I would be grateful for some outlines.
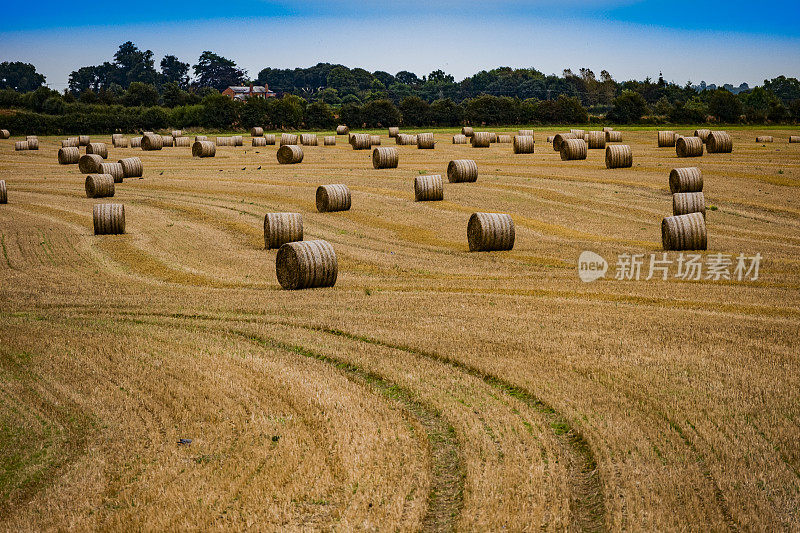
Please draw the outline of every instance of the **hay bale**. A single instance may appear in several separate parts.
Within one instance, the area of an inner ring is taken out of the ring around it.
[[[8,139],[10,138],[10,134],[9,130],[5,129],[0,129],[0,139]]]
[[[513,140],[513,154],[525,154],[534,153],[535,144],[533,135],[516,135]]]
[[[471,139],[471,143],[473,148],[481,148],[490,147],[492,137],[490,133],[481,131],[483,132],[473,132]]]
[[[318,146],[318,139],[316,134],[304,133],[299,136],[300,145],[305,146]]]
[[[664,147],[675,147],[676,136],[674,131],[658,131],[657,136],[657,143],[659,148]]]
[[[122,183],[125,176],[123,166],[119,162],[115,163],[109,162],[104,162],[99,165],[97,173],[100,174],[107,174],[112,176],[115,183]]]
[[[251,146],[254,147],[265,147],[266,145],[266,138],[262,137],[255,136],[251,138]]]
[[[7,204],[7,191],[6,184],[5,180],[0,180],[0,204]]]
[[[606,133],[602,131],[588,131],[586,142],[587,142],[588,149],[602,149],[606,148]]]
[[[86,154],[95,154],[100,156],[104,159],[108,159],[108,151],[107,147],[105,143],[91,143],[86,146]]]
[[[299,141],[298,135],[294,134],[282,133],[280,140],[280,146],[293,145],[298,145]]]
[[[323,146],[335,146],[336,144],[336,136],[324,136],[323,139]]]
[[[86,135],[79,135],[78,137],[79,145],[80,147],[84,147],[88,145],[91,141],[90,140],[90,136]]]
[[[38,150],[39,148],[39,142],[38,137],[34,136],[28,136],[26,140],[27,144],[27,149],[30,150]]]
[[[204,141],[208,141],[208,140],[207,136],[203,135],[196,135],[194,139],[195,142]]]
[[[609,131],[611,132],[606,132],[606,142],[622,142],[623,140],[622,136],[622,132],[618,131]]]
[[[687,193],[677,193],[673,194],[673,215],[683,215],[697,212],[705,216],[706,212],[705,200],[703,192],[691,192]]]
[[[708,136],[706,141],[708,153],[731,153],[733,148],[732,139],[728,133],[721,131],[712,131]]]
[[[95,235],[125,234],[125,214],[124,205],[120,204],[112,204],[97,204],[93,206],[93,215],[94,231]]]
[[[461,130],[461,134],[469,138],[471,138],[474,134],[474,129],[472,128],[473,127],[463,126]]]
[[[789,139],[789,143],[800,143],[800,136],[790,136]]]
[[[561,152],[561,147],[564,142],[569,139],[577,139],[576,134],[572,133],[557,133],[552,139],[554,151]]]
[[[348,126],[344,125],[338,125],[336,129],[336,134],[339,135],[346,135],[350,132]]]
[[[264,134],[264,129],[261,127],[254,127],[252,128],[251,129],[251,137],[262,137]]]
[[[85,190],[87,198],[92,198],[113,197],[115,193],[115,181],[112,175],[106,174],[91,174],[86,177],[85,184]]]
[[[296,164],[302,162],[304,154],[302,148],[298,145],[285,145],[280,147],[277,152],[277,159],[280,164]]]
[[[229,137],[216,137],[215,142],[216,146],[230,146],[232,145]]]
[[[586,132],[582,129],[572,129],[571,128],[570,133],[574,134],[576,139],[583,139],[584,136]]]
[[[702,139],[696,136],[694,137],[681,137],[676,140],[676,153],[678,157],[698,157],[703,155],[704,145]]]
[[[303,241],[303,221],[301,213],[266,213],[264,221],[264,233],[265,249],[271,249],[280,248],[284,243],[299,241]]]
[[[473,213],[468,221],[467,234],[470,251],[503,251],[512,249],[515,241],[515,229],[513,220],[509,214],[493,213]]]
[[[192,146],[192,156],[195,157],[205,158],[208,157],[215,157],[216,151],[216,143],[209,141],[196,141]]]
[[[774,137],[772,136],[757,136],[755,141],[758,143],[770,143],[774,142]]]
[[[457,134],[452,136],[452,143],[455,144],[467,144],[469,138],[462,134]]]
[[[374,149],[372,154],[373,168],[378,169],[397,168],[399,159],[397,150],[393,147],[379,147]]]
[[[122,166],[124,178],[143,177],[143,166],[140,157],[131,157],[118,160],[118,163]]]
[[[24,151],[28,150],[28,141],[15,141],[15,151]]]
[[[566,139],[561,145],[560,154],[562,161],[577,160],[585,160],[587,157],[587,143],[582,139]]]
[[[669,184],[671,193],[701,192],[703,189],[703,180],[701,170],[697,167],[685,167],[683,168],[675,168],[671,170],[669,177]]]
[[[174,138],[170,135],[163,135],[162,138],[162,147],[173,147],[174,145]]]
[[[231,146],[238,147],[242,147],[243,145],[243,136],[239,135],[235,135],[230,138],[231,140]]]
[[[351,194],[349,189],[345,184],[320,185],[316,191],[316,206],[318,211],[322,213],[326,212],[345,211],[351,209]]]
[[[142,143],[142,137],[134,137],[130,139],[130,144],[131,148],[140,148]]]
[[[147,133],[143,135],[141,142],[141,147],[143,151],[152,151],[161,150],[163,147],[163,140],[162,136],[150,133]]]
[[[65,148],[60,148],[58,152],[58,160],[59,164],[65,165],[70,164],[77,164],[81,156],[79,148],[75,147],[67,147]]]
[[[694,131],[694,137],[699,137],[704,145],[707,141],[708,137],[711,132],[711,130],[707,129],[699,129]]]
[[[443,200],[443,180],[441,175],[426,175],[415,177],[414,186],[415,201],[439,201]]]
[[[176,148],[177,147],[191,147],[192,145],[192,140],[188,137],[178,137],[174,140]]]
[[[399,127],[394,126],[396,127],[389,127],[388,130],[388,134],[390,138],[396,138],[399,133]]]
[[[460,160],[452,160],[448,163],[447,172],[448,181],[452,183],[476,182],[478,177],[478,169],[476,161],[467,159],[462,159]]]
[[[182,137],[182,130],[174,130],[171,132],[171,136],[175,139]]]
[[[62,148],[73,147],[79,147],[78,137],[72,137],[61,141],[61,146]]]
[[[587,132],[586,134],[583,135],[583,139],[587,144],[588,145],[589,136]]]
[[[338,272],[338,264],[333,247],[329,242],[322,240],[313,240],[287,243],[280,247],[276,257],[276,274],[278,281],[282,288],[290,290],[334,286]]]
[[[493,132],[491,132],[489,133],[490,139],[490,143],[495,143],[499,142],[497,140],[498,138],[497,133]]]
[[[266,140],[266,144],[271,146],[276,144],[276,139],[275,134],[266,134],[265,133],[264,138]]]
[[[435,139],[433,133],[417,133],[417,145],[418,149],[435,149]]]
[[[707,250],[707,232],[705,222],[705,218],[702,213],[696,212],[688,214],[666,217],[662,220],[662,246],[664,251],[675,250]]]
[[[104,160],[101,156],[94,154],[87,154],[80,156],[78,163],[80,172],[85,174],[98,173],[100,168],[100,164],[102,164]]]
[[[505,134],[498,134],[496,137],[496,141],[499,145],[501,143],[505,144],[509,144],[513,142],[513,139],[511,135]]]
[[[627,145],[607,145],[605,153],[605,160],[607,169],[624,168],[632,167],[632,160],[633,160],[631,147]]]
[[[368,134],[362,134],[358,133],[351,136],[350,141],[353,150],[367,150],[372,147],[370,135]]]
[[[128,148],[129,144],[129,140],[123,136],[119,136],[112,139],[112,143],[113,147],[118,148]]]
[[[381,139],[380,135],[370,135],[370,142],[371,146],[380,146],[381,144]]]
[[[602,131],[606,133],[613,131],[613,128],[611,127],[604,127],[603,126]]]
[[[416,145],[418,140],[417,136],[408,134],[399,133],[395,140],[397,145]]]
[[[535,130],[524,129],[520,129],[522,130],[518,130],[517,135],[522,136],[527,136],[534,137],[535,132],[533,131]]]

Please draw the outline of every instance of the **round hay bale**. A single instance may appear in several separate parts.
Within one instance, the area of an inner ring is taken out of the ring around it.
[[[483,148],[490,147],[492,137],[490,133],[481,131],[483,132],[473,132],[471,139],[471,143],[473,148]]]
[[[354,151],[355,150],[367,150],[371,148],[371,139],[369,134],[362,134],[358,133],[351,136],[351,141],[350,143]]]
[[[163,147],[163,138],[162,136],[150,133],[146,133],[148,134],[143,135],[141,142],[141,147],[143,151],[152,151],[161,150]]]
[[[92,198],[113,197],[115,193],[115,181],[112,175],[106,174],[91,174],[86,177],[85,184],[85,190],[87,198]]]
[[[397,145],[417,145],[417,136],[413,135],[400,133],[395,139]]]
[[[774,137],[772,136],[757,136],[756,138],[756,142],[759,143],[770,143],[774,142]]]
[[[711,132],[711,130],[707,129],[699,129],[694,131],[694,137],[699,137],[704,145],[707,141],[708,137]]]
[[[254,127],[252,128],[251,129],[251,137],[262,137],[264,134],[264,129],[261,127]]]
[[[789,139],[789,143],[800,143],[800,136],[790,136]]]
[[[298,145],[291,144],[293,145],[285,145],[280,147],[277,152],[277,159],[280,164],[296,164],[302,162],[304,154],[302,148]]]
[[[134,137],[130,139],[130,144],[131,148],[140,148],[142,143],[142,137]]]
[[[80,172],[86,174],[99,173],[100,165],[104,161],[102,157],[98,155],[94,154],[86,154],[81,156],[80,157],[78,163]]]
[[[370,142],[371,146],[380,146],[381,144],[381,139],[380,135],[370,135]]]
[[[673,194],[673,215],[683,215],[697,212],[703,214],[704,217],[706,213],[705,201],[703,192],[691,192],[689,193],[677,193]]]
[[[524,129],[520,129],[522,130],[518,130],[517,135],[522,136],[529,136],[534,137],[535,132],[533,131],[535,130]]]
[[[0,180],[0,204],[7,204],[7,191],[6,184],[5,180]]]
[[[571,129],[570,132],[574,134],[576,139],[583,139],[584,136],[586,132],[582,129]]]
[[[244,146],[243,145],[243,136],[239,135],[236,135],[231,137],[231,146],[240,147]]]
[[[469,138],[471,138],[474,134],[474,129],[472,128],[473,127],[463,126],[461,130],[461,134]]]
[[[82,147],[86,146],[91,142],[90,140],[90,136],[86,135],[80,135],[78,136],[79,146]]]
[[[614,130],[613,129],[612,127],[603,127],[602,130],[603,132],[607,133]]]
[[[39,148],[39,142],[38,137],[34,136],[28,136],[26,140],[27,144],[27,149],[30,150],[38,150]]]
[[[23,151],[28,150],[28,141],[15,141],[15,151]]]
[[[182,130],[174,130],[171,132],[171,136],[176,139],[180,137],[182,137]]]
[[[326,146],[335,146],[336,144],[336,136],[324,136],[323,139],[323,145]]]
[[[176,147],[191,147],[192,145],[192,140],[188,137],[178,137],[174,139],[174,142]]]
[[[443,180],[441,175],[427,175],[425,176],[416,176],[414,182],[414,187],[415,201],[439,201],[443,200]]]
[[[509,144],[513,142],[513,139],[511,135],[505,134],[498,134],[496,137],[496,141],[499,145],[501,143],[505,144]]]
[[[675,168],[671,170],[669,177],[669,184],[671,193],[701,192],[703,189],[703,180],[701,170],[697,167],[685,167],[683,168]]]
[[[467,159],[462,159],[460,160],[452,160],[448,163],[447,172],[448,181],[452,183],[476,182],[478,177],[478,169],[476,161]]]
[[[713,131],[708,135],[706,143],[708,153],[731,153],[733,148],[732,139],[728,133],[721,131]]]
[[[561,152],[561,147],[564,142],[569,139],[577,139],[576,134],[572,133],[559,133],[554,136],[552,141],[553,145],[554,151]]]
[[[394,126],[396,127],[389,127],[388,130],[388,134],[390,138],[396,138],[399,133],[399,127]]]
[[[605,160],[607,169],[624,168],[632,167],[632,160],[633,160],[631,147],[627,145],[607,145],[605,153]]]
[[[293,145],[298,145],[299,141],[298,135],[294,134],[282,133],[280,140],[280,146]]]
[[[264,221],[264,233],[265,249],[271,249],[280,248],[284,243],[299,241],[303,241],[303,219],[301,213],[266,213]]]
[[[106,143],[91,143],[86,146],[86,154],[95,154],[100,156],[104,159],[108,159],[108,151]]]
[[[195,142],[204,141],[208,141],[208,140],[207,136],[203,135],[196,135],[194,139]]]
[[[350,132],[348,126],[344,125],[338,125],[336,129],[336,134],[339,135],[346,135]]]
[[[582,138],[580,139],[566,139],[561,145],[560,154],[562,161],[577,160],[585,160],[587,157],[587,144]]]
[[[58,160],[59,164],[65,165],[70,164],[77,164],[81,156],[79,148],[75,147],[67,147],[65,148],[60,148],[58,152]]]
[[[490,143],[495,143],[499,142],[497,140],[498,138],[497,133],[493,132],[490,132],[489,135],[490,139]]]
[[[622,142],[623,138],[622,137],[622,132],[618,131],[608,131],[610,132],[606,132],[606,142]]]
[[[705,222],[705,218],[702,213],[696,212],[688,214],[666,217],[662,220],[662,246],[664,251],[677,250],[707,250],[707,232]]]
[[[125,176],[123,166],[119,162],[115,163],[111,162],[104,162],[99,165],[97,174],[107,174],[112,176],[115,183],[122,183]]]
[[[513,220],[509,214],[493,213],[473,213],[470,217],[467,229],[467,236],[470,251],[503,251],[512,249],[515,241],[515,228]]]
[[[251,146],[256,147],[264,147],[268,144],[266,144],[266,138],[262,137],[255,136],[251,138]]]
[[[529,135],[516,135],[513,140],[513,154],[525,154],[534,153],[535,144],[533,136]]]
[[[338,272],[338,264],[333,247],[329,242],[322,240],[312,240],[286,243],[279,248],[276,258],[276,274],[278,281],[282,288],[290,290],[334,286]]]
[[[462,134],[457,134],[452,136],[452,143],[455,144],[467,144],[469,138]]]
[[[275,145],[276,143],[276,139],[275,134],[265,134],[264,137],[265,140],[267,145]]]
[[[131,157],[118,160],[118,163],[122,166],[124,178],[143,177],[143,166],[140,157]]]
[[[698,157],[703,155],[704,145],[701,137],[681,137],[676,140],[676,153],[678,157]]]
[[[587,133],[583,135],[583,139],[587,144],[588,146],[589,134]]]
[[[349,188],[343,184],[334,184],[332,185],[323,185],[318,187],[316,191],[316,206],[318,211],[322,213],[326,212],[345,211],[351,209],[351,194]]]
[[[318,139],[316,134],[304,133],[300,135],[300,145],[307,146],[318,146]]]
[[[118,148],[128,148],[129,144],[129,140],[123,136],[119,136],[112,139],[112,143],[113,147]]]
[[[162,138],[162,147],[173,147],[174,145],[174,138],[170,135],[163,135]]]
[[[416,135],[417,139],[417,145],[418,149],[435,149],[435,142],[434,133],[419,133]]]
[[[229,137],[216,137],[215,142],[216,146],[230,146],[232,145]]]
[[[125,234],[125,214],[124,205],[120,204],[97,204],[93,206],[93,215],[94,231],[95,235]]]
[[[606,148],[606,133],[602,131],[590,131],[587,135],[587,141],[588,149],[602,149]]]
[[[10,138],[10,134],[9,130],[5,129],[0,129],[0,139],[8,139]]]
[[[62,148],[71,147],[79,147],[78,137],[72,137],[61,141],[61,146]]]
[[[373,150],[372,156],[373,166],[376,169],[397,168],[399,159],[397,150],[393,147],[378,147]]]
[[[205,158],[208,157],[215,157],[216,151],[216,143],[209,141],[196,141],[192,147],[192,156],[195,157]]]
[[[674,131],[658,131],[657,138],[658,147],[675,147],[676,136]]]
[[[123,134],[119,133],[112,133],[111,139],[112,137],[112,143],[113,141],[113,140],[122,138],[124,137]]]

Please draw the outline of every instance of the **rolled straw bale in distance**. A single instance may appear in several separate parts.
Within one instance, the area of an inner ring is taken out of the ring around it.
[[[498,134],[497,137],[497,143],[509,144],[513,142],[513,138],[511,135],[505,134]]]
[[[674,250],[707,250],[707,233],[705,219],[702,213],[696,212],[688,214],[666,217],[662,220],[662,246],[665,251]]]
[[[623,138],[622,137],[622,132],[620,131],[608,131],[610,132],[606,132],[606,142],[622,142]]]
[[[559,133],[554,136],[552,141],[554,150],[560,152],[563,142],[569,139],[577,139],[576,134],[572,133]]]
[[[518,130],[517,135],[524,136],[529,136],[533,137],[535,133],[534,130],[524,129],[520,129],[522,130]]]
[[[318,139],[316,134],[304,133],[300,135],[300,145],[307,146],[318,146]]]
[[[118,160],[118,163],[122,166],[124,178],[143,177],[143,167],[141,159],[138,157],[130,157]]]
[[[448,163],[447,172],[448,181],[452,183],[472,182],[476,182],[478,178],[478,169],[477,164],[474,160],[464,159],[459,160],[452,160]]]
[[[196,141],[192,147],[192,156],[195,157],[205,158],[208,157],[214,157],[216,153],[216,144],[211,141]]]
[[[609,145],[606,147],[605,156],[606,167],[609,169],[622,168],[628,168],[632,166],[632,162],[633,160],[631,147],[627,145],[618,145]]]
[[[122,183],[125,176],[123,166],[119,163],[108,162],[104,162],[99,165],[97,173],[102,174],[107,174],[111,175],[116,183]]]
[[[513,152],[516,154],[525,154],[534,153],[535,145],[534,141],[534,137],[529,135],[516,135],[513,140]]]
[[[588,146],[589,134],[587,133],[583,135],[583,139],[587,144]]]
[[[461,134],[469,138],[471,138],[474,134],[474,129],[471,127],[467,126],[463,126],[461,130]]]
[[[15,141],[15,151],[23,151],[28,150],[28,141]]]
[[[131,148],[140,148],[142,143],[142,137],[134,137],[130,139],[130,144]]]
[[[143,135],[141,143],[141,147],[143,151],[152,151],[161,150],[163,147],[163,140],[162,136],[150,133]]]
[[[294,134],[282,133],[280,140],[280,146],[291,145],[296,145],[299,143],[299,139],[298,135]]]
[[[302,214],[296,213],[280,212],[282,213],[266,213],[264,221],[264,233],[265,249],[271,249],[279,248],[286,242],[303,241],[303,221]]]
[[[5,180],[0,180],[0,204],[7,204],[7,189]]]
[[[694,133],[694,137],[699,137],[704,144],[707,142],[708,135],[712,132],[708,129],[697,129]]]
[[[658,131],[657,136],[657,143],[658,147],[674,147],[676,140],[676,136],[674,131]]]
[[[333,247],[329,242],[322,240],[312,240],[286,243],[279,248],[276,258],[276,276],[282,288],[290,290],[321,287],[334,287],[337,278],[338,270],[337,260]]]
[[[800,136],[790,136],[789,139],[789,143],[800,143]]]
[[[575,138],[582,139],[585,134],[585,130],[579,129],[571,129],[570,132],[574,134]]]
[[[676,142],[676,153],[678,157],[699,157],[703,155],[704,147],[703,141],[698,137],[679,137]]]
[[[162,138],[162,147],[173,147],[174,145],[174,138],[170,135],[163,135]]]
[[[172,130],[171,135],[173,138],[177,138],[182,136],[183,133],[182,130]]]
[[[94,154],[86,154],[81,156],[80,157],[78,163],[80,172],[86,174],[98,173],[100,166],[103,162],[103,158],[101,156]]]
[[[10,134],[9,130],[5,129],[0,129],[0,139],[8,139],[10,138]]]
[[[561,145],[560,154],[562,161],[577,160],[585,160],[587,157],[587,143],[582,139],[566,139]]]
[[[671,193],[700,192],[703,190],[703,180],[701,170],[697,167],[685,167],[683,168],[675,168],[671,170],[669,177],[669,184]]]
[[[125,214],[124,205],[107,203],[108,204],[97,204],[93,206],[93,222],[95,235],[125,234]]]
[[[452,138],[452,143],[455,144],[467,144],[469,138],[462,134],[454,134]]]
[[[323,146],[335,146],[336,144],[336,136],[324,136],[323,139]]]
[[[348,126],[344,125],[338,125],[336,129],[336,134],[339,135],[346,135],[350,132]]]
[[[607,133],[608,132],[613,131],[613,128],[611,127],[604,127],[603,126],[602,131]]]
[[[252,128],[251,129],[251,137],[261,137],[264,135],[264,131],[262,127],[254,127]]]
[[[399,133],[399,127],[394,126],[396,127],[389,127],[388,130],[388,134],[390,138],[396,138]]]
[[[243,146],[243,136],[239,135],[235,135],[230,138],[231,140],[231,146],[239,147]]]
[[[251,138],[251,146],[256,147],[264,147],[268,144],[266,144],[266,139],[263,137],[261,137],[256,136]]]
[[[30,150],[38,150],[39,148],[39,141],[38,137],[34,136],[29,136],[26,140],[27,144],[27,149]]]
[[[397,168],[399,159],[397,150],[393,147],[377,147],[373,149],[372,157],[373,167],[377,169]]]
[[[439,201],[443,200],[443,180],[441,175],[426,175],[415,177],[414,184],[415,201]]]
[[[703,192],[691,192],[689,193],[677,193],[673,194],[673,215],[683,215],[691,213],[698,212],[705,216],[706,212],[705,200]]]
[[[216,146],[231,146],[230,138],[228,137],[216,137],[215,142]]]
[[[195,142],[202,141],[206,141],[208,140],[207,136],[203,135],[196,135],[194,139]]]
[[[86,146],[91,142],[90,140],[90,136],[86,135],[80,135],[78,136],[79,146],[82,147]]]
[[[367,150],[371,148],[371,139],[369,134],[359,134],[361,133],[352,135],[350,143],[354,151],[355,150]]]
[[[722,131],[712,131],[708,136],[706,141],[708,153],[731,153],[733,148],[733,143],[729,134]]]
[[[302,148],[298,145],[284,145],[279,148],[277,152],[277,159],[280,164],[296,164],[302,162],[304,156]]]
[[[113,176],[106,174],[91,174],[86,177],[85,184],[85,190],[87,198],[92,198],[113,197],[115,193],[115,182]]]
[[[174,140],[176,148],[177,147],[191,147],[192,145],[192,140],[188,137],[176,137]]]
[[[112,145],[116,148],[128,148],[129,144],[129,140],[125,137],[120,136],[112,139]]]
[[[426,132],[427,133],[417,133],[417,145],[418,149],[435,149],[435,141],[434,134]]]
[[[318,211],[324,213],[324,212],[345,211],[351,209],[351,194],[349,189],[345,184],[320,185],[316,191],[316,206]]]
[[[491,143],[491,134],[488,132],[483,131],[479,132],[473,132],[471,139],[471,143],[473,148],[482,148],[489,147]]]
[[[515,239],[515,228],[514,223],[510,215],[498,213],[479,213],[472,213],[468,223],[467,232],[469,251],[497,251],[512,250]]]
[[[61,146],[62,148],[71,147],[79,147],[78,137],[70,137],[72,138],[68,138],[61,141]]]
[[[95,154],[100,156],[104,159],[108,159],[108,151],[106,143],[91,143],[86,146],[86,154]]]
[[[770,143],[774,142],[774,137],[772,136],[757,136],[756,138],[756,142],[759,143]]]
[[[489,132],[490,142],[491,143],[496,143],[498,142],[498,138],[497,133],[493,132]]]
[[[606,148],[606,133],[602,131],[590,131],[587,135],[587,143],[588,149],[602,149]]]
[[[276,143],[276,139],[275,134],[265,134],[264,137],[265,140],[267,145],[275,145]]]
[[[413,145],[417,144],[417,136],[403,133],[399,133],[395,140],[397,145]]]
[[[75,147],[67,147],[65,148],[60,148],[58,152],[58,160],[59,164],[65,165],[70,164],[77,164],[81,156],[79,148]]]
[[[380,146],[381,144],[381,139],[380,135],[370,135],[370,142],[371,146]]]

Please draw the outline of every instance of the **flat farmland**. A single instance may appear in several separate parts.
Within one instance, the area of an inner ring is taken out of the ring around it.
[[[733,153],[678,159],[673,148],[656,148],[656,130],[619,128],[633,152],[632,168],[606,170],[603,150],[589,150],[586,161],[563,161],[544,139],[562,130],[537,129],[535,154],[513,155],[511,143],[482,149],[450,143],[454,131],[436,130],[436,149],[398,146],[399,168],[374,170],[370,150],[354,151],[340,135],[335,146],[305,147],[302,164],[278,165],[275,147],[218,147],[215,158],[192,158],[190,147],[150,151],[112,148],[110,135],[91,138],[109,145],[109,162],[135,155],[143,161],[144,177],[125,179],[111,199],[87,199],[78,166],[56,164],[61,138],[41,137],[39,151],[14,151],[13,139],[0,141],[0,176],[8,186],[8,204],[0,206],[0,524],[3,530],[83,529],[450,530],[800,530],[800,144],[788,144],[789,130],[733,129]],[[707,206],[708,251],[697,252],[705,266],[722,255],[731,259],[730,279],[677,277],[678,252],[670,252],[671,271],[648,278],[652,254],[662,259],[661,219],[673,213],[668,173],[686,165],[701,168]],[[334,288],[282,291],[275,274],[275,250],[264,250],[263,221],[268,212],[302,212],[305,239],[325,239],[335,247],[339,271]],[[506,252],[468,252],[466,223],[473,212],[509,213],[517,229],[514,249]],[[476,159],[478,182],[444,184],[444,202],[414,202],[414,177],[445,172],[453,159]],[[126,235],[93,236],[92,205],[109,202],[125,204]],[[351,211],[318,214],[314,203],[317,185],[343,183],[353,192]],[[578,256],[592,250],[610,263],[605,277],[586,284],[578,277]],[[641,277],[616,279],[618,258],[642,255]],[[738,255],[761,257],[758,275],[735,275]],[[774,135],[774,143],[755,143],[757,135]],[[382,146],[396,145],[381,129]]]

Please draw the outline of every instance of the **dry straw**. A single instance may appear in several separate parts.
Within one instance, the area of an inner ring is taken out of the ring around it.
[[[141,142],[141,147],[143,151],[150,151],[161,150],[163,147],[163,140],[162,136],[151,133],[147,133],[143,135]]]
[[[275,134],[265,134],[264,136],[267,145],[275,145],[276,143],[276,139]]]
[[[516,135],[513,140],[513,152],[516,154],[525,154],[534,153],[535,146],[534,137],[531,135]]]
[[[702,174],[699,168],[695,167],[686,167],[682,168],[675,168],[671,170],[669,177],[669,185],[671,193],[700,192],[703,190],[703,181]]]
[[[559,133],[554,136],[552,141],[553,145],[554,151],[560,152],[562,144],[567,140],[572,139],[577,139],[577,135],[573,133]]]
[[[417,144],[417,136],[408,134],[399,133],[395,139],[396,145],[413,145]]]
[[[706,211],[705,201],[703,192],[691,192],[687,193],[677,193],[673,194],[673,215],[683,215],[698,212],[704,215],[705,217]]]
[[[757,136],[755,141],[758,143],[770,143],[774,142],[774,137],[772,136]]]
[[[191,147],[192,143],[192,140],[188,137],[179,137],[175,138],[175,146],[178,147]]]
[[[262,137],[264,134],[264,129],[261,127],[253,127],[251,130],[251,137]]]
[[[229,137],[216,137],[215,142],[216,146],[230,146],[232,145]]]
[[[162,147],[173,147],[174,145],[174,138],[170,135],[163,135],[162,138]]]
[[[264,147],[268,144],[266,144],[266,140],[264,137],[254,136],[251,139],[251,146],[256,147]]]
[[[455,144],[467,144],[469,138],[462,134],[457,134],[452,136],[452,143]]]
[[[123,136],[120,136],[112,138],[112,145],[116,148],[128,148],[129,144],[129,140]]]
[[[78,136],[79,146],[82,147],[86,146],[91,142],[90,140],[90,136],[86,135],[80,135]]]
[[[627,145],[607,145],[605,153],[605,160],[607,169],[624,168],[628,168],[632,166],[632,162],[633,160],[631,147]]]
[[[79,147],[78,137],[70,137],[72,138],[68,138],[61,141],[61,146],[62,148],[73,147]]]
[[[529,136],[533,137],[535,133],[534,130],[524,129],[520,129],[522,130],[518,130],[517,135],[522,136]]]
[[[79,162],[81,155],[78,147],[67,147],[65,148],[60,148],[58,152],[58,160],[59,164],[65,165],[70,164],[76,164]]]
[[[15,141],[15,151],[24,151],[29,149],[29,146],[28,141]]]
[[[399,159],[397,149],[393,147],[378,147],[373,150],[372,156],[373,166],[376,169],[397,168]]]
[[[657,137],[657,141],[658,147],[675,147],[676,139],[676,135],[674,131],[658,131]]]
[[[606,132],[600,131],[588,131],[586,142],[587,142],[588,149],[606,149]]]
[[[140,148],[142,143],[142,137],[134,137],[130,139],[130,144],[131,148]]]
[[[699,129],[694,131],[694,136],[700,138],[704,144],[707,142],[708,137],[711,132],[711,130],[707,129]]]
[[[610,131],[606,132],[606,142],[622,142],[623,138],[622,136],[622,132],[618,131]]]
[[[602,131],[606,133],[613,131],[613,128],[611,127],[604,127],[603,126]]]
[[[800,143],[800,136],[790,136],[789,139],[789,143]]]
[[[704,145],[701,137],[679,137],[676,142],[676,153],[678,157],[699,157],[703,155]]]
[[[417,145],[418,149],[435,149],[435,139],[433,133],[417,133]]]
[[[351,135],[350,143],[354,151],[355,150],[367,150],[372,147],[371,143],[371,139],[369,134],[363,134],[360,133]]]
[[[577,160],[585,160],[587,157],[587,143],[582,139],[565,139],[561,145],[560,154],[562,161]]]
[[[192,146],[192,156],[195,157],[205,158],[208,157],[214,157],[216,153],[216,146],[214,142],[208,141],[196,141]]]
[[[300,135],[300,145],[307,146],[318,146],[318,139],[316,134],[304,133]]]
[[[104,159],[108,159],[108,151],[106,143],[91,143],[86,146],[86,154],[95,154],[100,156]]]
[[[303,241],[303,219],[301,213],[266,213],[264,221],[264,240],[266,249],[273,249],[280,248],[284,243],[299,241]]]
[[[337,259],[332,245],[328,242],[323,240],[311,240],[313,241],[290,242],[281,246],[276,257],[276,276],[282,288],[291,290],[321,287],[333,287],[336,281],[338,272]]]
[[[10,134],[9,130],[5,129],[0,129],[0,139],[8,139],[10,138]]]
[[[502,143],[503,144],[509,144],[513,142],[513,138],[511,135],[507,134],[498,134],[496,138],[498,144]]]
[[[298,145],[299,141],[299,136],[295,134],[283,133],[282,132],[280,140],[280,146],[291,145]]]
[[[85,190],[87,198],[92,198],[113,197],[115,193],[115,181],[112,175],[106,174],[91,174],[86,177],[85,184]]]
[[[97,173],[100,174],[107,174],[112,176],[115,183],[122,183],[125,176],[123,166],[119,162],[115,163],[111,162],[104,162],[99,165]]]
[[[399,127],[394,126],[396,127],[389,127],[388,130],[388,134],[390,138],[396,138],[399,133]]]
[[[182,130],[174,130],[170,133],[173,138],[177,138],[182,137],[183,134]]]
[[[316,206],[318,211],[322,213],[326,212],[343,211],[349,210],[351,206],[351,194],[349,189],[345,184],[320,185],[316,191]]]
[[[6,184],[5,180],[0,180],[0,204],[7,204],[7,191]]]
[[[509,214],[493,213],[473,213],[468,221],[467,234],[468,242],[470,251],[495,251],[512,250],[515,239],[515,228],[513,220]]]
[[[231,137],[231,146],[240,147],[244,146],[243,145],[243,136],[239,135],[237,135]]]
[[[490,139],[490,143],[496,143],[498,142],[498,138],[497,133],[493,132],[491,132],[489,133]]]
[[[733,149],[733,143],[729,134],[722,131],[713,131],[708,135],[706,143],[708,153],[731,153]]]
[[[98,204],[93,206],[93,215],[94,231],[95,235],[121,234],[125,233],[125,214],[124,205],[120,204]]]
[[[195,142],[202,141],[206,141],[208,140],[207,136],[203,135],[197,135],[194,140]]]
[[[94,154],[85,154],[80,157],[78,163],[80,172],[85,174],[98,173],[100,168],[100,164],[104,163],[103,162],[103,158],[101,156]]]
[[[138,157],[131,157],[118,160],[118,163],[122,166],[124,178],[143,177],[143,167],[141,159]]]
[[[582,129],[571,129],[569,132],[575,134],[575,138],[582,139],[586,132]]]
[[[304,154],[302,148],[297,145],[284,145],[279,148],[277,152],[277,159],[280,164],[296,164],[302,162]]]
[[[474,132],[471,139],[472,147],[475,148],[486,148],[490,147],[492,135],[488,132]]]
[[[696,212],[688,214],[666,217],[662,220],[662,246],[665,251],[672,250],[707,250],[707,232],[705,222],[705,218],[702,213]]]
[[[326,146],[335,146],[336,144],[336,136],[324,136],[323,139],[323,145]]]
[[[380,135],[370,135],[370,142],[371,146],[380,146],[381,144],[381,139]]]
[[[448,165],[447,172],[448,181],[452,183],[476,182],[478,177],[478,169],[477,164],[474,160],[464,159],[459,160],[451,160]]]
[[[443,180],[441,175],[427,175],[425,176],[419,176],[415,177],[414,184],[415,201],[439,201],[443,200]]]
[[[473,127],[463,126],[461,130],[461,134],[469,138],[471,138],[474,134],[474,129],[472,128]]]
[[[336,134],[339,135],[347,135],[349,132],[349,128],[345,125],[338,125],[336,129]]]

